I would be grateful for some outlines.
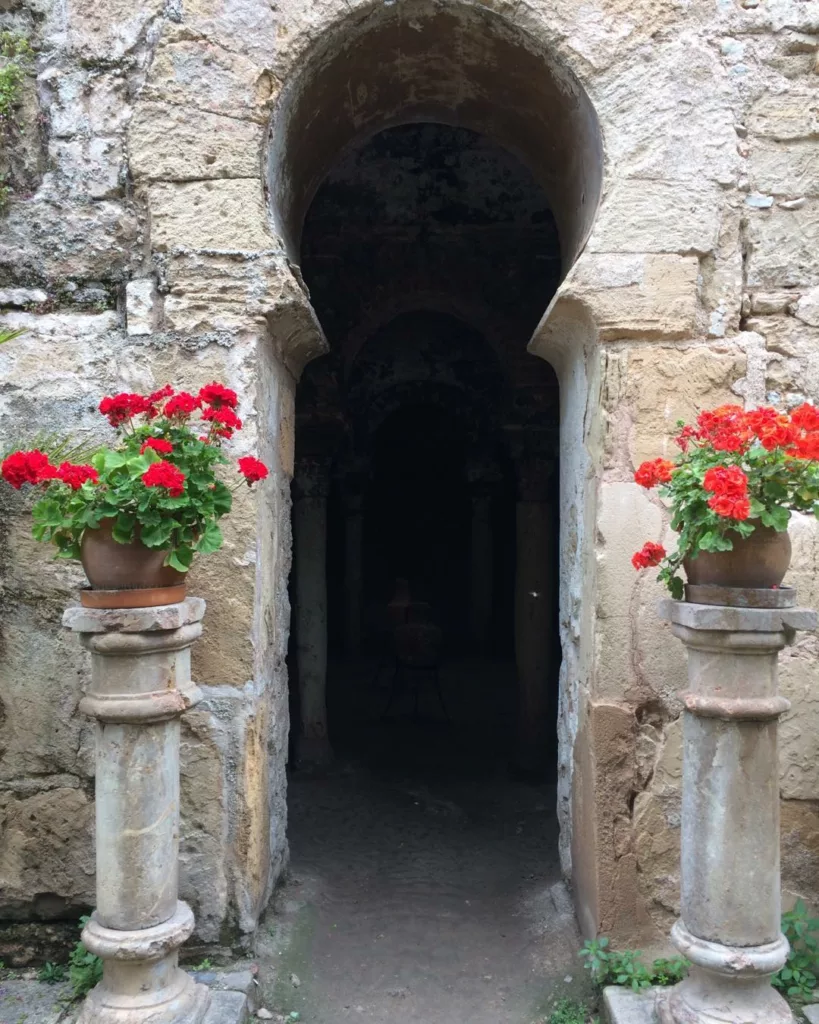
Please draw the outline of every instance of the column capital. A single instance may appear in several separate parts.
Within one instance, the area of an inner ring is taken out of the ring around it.
[[[78,633],[83,646],[93,654],[91,686],[80,702],[80,711],[101,722],[142,725],[175,718],[201,701],[201,692],[190,678],[190,647],[201,635],[206,605],[204,599],[193,597],[179,603],[152,608],[112,609],[93,609],[77,606],[67,608],[62,619],[64,627]]]
[[[730,605],[701,604],[667,599],[660,602],[658,610],[661,618],[687,631],[679,637],[689,646],[699,647],[704,643],[714,643],[720,646],[737,648],[742,646],[743,640],[733,641],[724,637],[698,640],[697,633],[736,634],[754,633],[761,634],[784,633],[786,638],[782,643],[770,640],[773,649],[778,649],[790,642],[796,631],[814,631],[817,626],[817,612],[811,609],[795,607],[795,593],[792,597],[793,605],[767,608]],[[758,646],[749,640],[749,645]],[[726,593],[726,600],[732,596]],[[734,588],[723,588],[728,591]],[[762,645],[766,642],[763,636]]]
[[[496,459],[489,455],[474,455],[468,458],[466,465],[466,479],[472,493],[478,495],[491,493],[502,480],[503,475]]]

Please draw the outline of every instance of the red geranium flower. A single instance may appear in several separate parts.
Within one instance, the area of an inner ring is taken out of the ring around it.
[[[637,483],[648,489],[652,488],[659,483],[668,483],[671,479],[671,474],[675,467],[673,462],[659,458],[652,461],[643,462],[635,472],[634,478]]]
[[[150,437],[144,442],[140,448],[140,453],[143,454],[148,448],[162,454],[170,454],[173,450],[173,444],[164,438],[158,438]]]
[[[136,415],[148,412],[150,407],[148,400],[144,397],[133,393],[121,393],[112,397],[104,397],[99,406],[99,411],[108,418],[110,424],[114,427],[119,427],[122,423]]]
[[[182,495],[186,477],[179,469],[166,461],[162,460],[152,464],[142,476],[143,483],[148,487],[160,487],[167,488],[171,497],[177,497]]]
[[[236,393],[232,390],[217,382],[214,382],[201,388],[198,394],[199,398],[204,402],[217,408],[225,406],[235,410],[238,404],[238,398]]]
[[[746,520],[750,514],[750,502],[746,495],[716,494],[707,500],[709,507],[718,515],[725,518],[731,518],[739,520]]]
[[[85,482],[90,480],[93,483],[97,483],[99,478],[97,471],[92,466],[83,464],[73,464],[66,461],[61,464],[56,471],[55,476],[74,490],[78,490]]]
[[[631,560],[635,569],[639,570],[659,565],[662,560],[665,556],[666,552],[662,545],[649,541],[644,545],[642,549],[634,554]]]
[[[760,407],[746,414],[747,424],[767,450],[772,450],[777,447],[785,447],[792,443],[796,435],[796,431],[789,417],[770,407]]]
[[[167,398],[170,398],[174,393],[173,389],[168,383],[160,389],[148,395],[147,400],[149,404],[154,405]]]
[[[47,456],[38,450],[16,452],[6,458],[0,467],[0,474],[14,489],[20,489],[24,483],[36,484],[55,477],[57,470],[50,463]]]
[[[201,408],[202,403],[200,399],[186,392],[180,392],[168,399],[164,409],[164,415],[170,418],[177,417],[184,419],[188,417],[197,409]]]
[[[794,425],[801,430],[810,431],[814,431],[819,430],[819,409],[809,403],[804,403],[792,411],[791,416],[791,420]]]
[[[704,475],[703,484],[704,489],[718,496],[744,497],[747,493],[748,483],[748,478],[741,468],[737,466],[729,467],[716,467],[708,470]]]
[[[213,433],[219,436],[228,438],[232,436],[234,430],[238,430],[242,428],[242,421],[231,409],[226,407],[220,408],[211,408],[204,409],[202,416],[203,420],[209,421],[213,424],[212,429]]]
[[[686,424],[674,440],[683,452],[687,452],[690,441],[700,438],[700,432],[691,426]]]
[[[815,460],[819,460],[819,431],[813,431],[795,439],[793,447],[788,450],[788,454],[800,459]]]
[[[699,439],[709,442],[716,450],[734,452],[740,451],[746,448],[752,437],[751,431],[747,423],[745,411],[740,405],[727,404],[708,411],[701,412],[697,419]]]
[[[238,465],[239,471],[245,478],[250,486],[257,481],[265,479],[269,475],[269,471],[264,463],[252,456],[246,456],[238,460]]]

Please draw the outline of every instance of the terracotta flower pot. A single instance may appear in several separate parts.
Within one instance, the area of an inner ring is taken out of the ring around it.
[[[121,544],[114,540],[112,533],[114,519],[102,520],[98,529],[88,529],[84,532],[81,544],[81,561],[92,590],[83,594],[83,603],[90,603],[97,607],[146,607],[156,604],[170,603],[184,598],[186,575],[163,564],[167,551],[148,548],[137,539],[128,544]]]
[[[754,533],[745,539],[733,531],[729,535],[733,543],[733,550],[724,552],[701,552],[694,558],[687,558],[682,562],[690,585],[712,585],[748,589],[761,589],[777,587],[782,583],[791,561],[791,541],[787,531],[779,532],[754,520]]]

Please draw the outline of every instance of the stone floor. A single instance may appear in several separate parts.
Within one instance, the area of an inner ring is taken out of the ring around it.
[[[554,785],[528,785],[511,777],[504,750],[491,742],[491,734],[464,727],[457,699],[451,709],[455,725],[445,724],[431,694],[417,723],[400,713],[386,725],[371,714],[358,734],[341,743],[337,765],[324,774],[294,773],[289,787],[291,876],[267,919],[259,955],[264,1005],[278,1013],[296,1012],[306,1024],[340,1024],[347,1020],[387,1024],[526,1024],[544,1019],[556,997],[589,995],[578,954],[580,939],[558,864]],[[446,693],[455,689],[453,680],[445,680]]]

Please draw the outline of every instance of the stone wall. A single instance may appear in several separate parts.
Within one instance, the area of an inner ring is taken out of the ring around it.
[[[225,550],[195,568],[191,587],[210,602],[195,671],[208,696],[185,728],[183,894],[194,903],[203,940],[233,944],[246,939],[286,859],[286,638],[295,383],[303,366],[326,346],[289,251],[275,232],[263,185],[268,121],[284,115],[276,99],[328,40],[367,39],[368,25],[431,33],[445,8],[466,63],[499,53],[490,36],[555,69],[552,114],[570,147],[572,120],[558,115],[582,85],[598,117],[605,149],[602,201],[586,248],[561,286],[530,347],[554,365],[562,384],[561,626],[563,645],[560,802],[564,864],[572,874],[583,928],[641,944],[660,944],[676,908],[680,754],[677,693],[684,676],[683,649],[655,619],[657,586],[633,572],[628,558],[647,539],[669,541],[668,519],[659,503],[631,482],[634,465],[665,451],[676,419],[719,401],[819,401],[819,4],[802,0],[599,0],[579,6],[574,0],[402,0],[390,6],[358,0],[16,0],[0,5],[0,27],[24,32],[39,51],[21,97],[20,126],[4,139],[13,194],[0,223],[0,308],[27,335],[0,350],[0,434],[4,447],[46,429],[106,434],[94,409],[101,393],[221,379],[243,395],[241,450],[259,450],[275,470],[257,497],[243,501],[228,524]],[[91,734],[75,710],[88,667],[73,641],[59,633],[59,614],[81,580],[76,568],[52,562],[28,540],[26,499],[5,493],[0,526],[2,596],[0,686],[0,919],[73,915],[93,898]],[[786,891],[819,903],[819,786],[814,718],[815,637],[804,637],[782,661],[782,687],[795,704],[782,729],[783,867]],[[505,67],[490,65],[481,125],[523,137],[544,113],[510,87],[508,111],[492,118],[492,90],[503,93]],[[817,605],[815,529],[799,521],[793,577],[805,602]],[[376,111],[361,78],[341,101],[352,125],[365,108],[371,131],[400,120],[402,107]],[[576,251],[592,213],[577,214],[586,197],[557,189],[572,211],[553,203],[558,224],[577,224]],[[478,74],[435,102],[466,111],[482,86]],[[583,146],[595,149],[588,113]]]

